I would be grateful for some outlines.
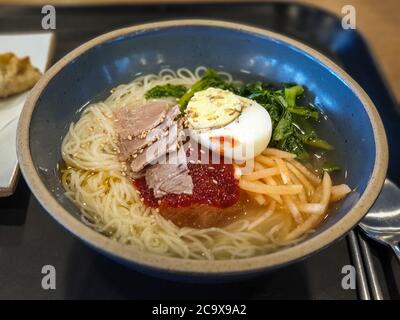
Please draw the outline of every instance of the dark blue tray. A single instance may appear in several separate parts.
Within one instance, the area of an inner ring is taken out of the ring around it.
[[[195,285],[174,283],[148,277],[116,264],[92,251],[56,224],[32,196],[22,178],[14,196],[0,200],[0,298],[170,298],[199,299],[203,298],[270,299],[358,299],[357,290],[342,290],[342,267],[352,263],[346,239],[341,240],[319,253],[303,261],[246,282],[221,285]],[[324,53],[340,65],[365,89],[376,105],[385,125],[389,141],[390,152],[389,177],[398,182],[400,177],[399,156],[395,143],[400,140],[400,130],[396,130],[399,119],[394,100],[388,89],[364,40],[356,30],[342,30],[340,19],[324,11],[296,4],[269,2],[265,3],[227,4],[78,7],[57,7],[57,20],[55,61],[82,43],[97,35],[125,26],[145,22],[178,18],[213,18],[241,22],[265,28],[282,33],[299,40]],[[400,278],[400,268],[389,250],[379,245],[371,244],[375,262],[379,275],[385,298],[399,298]],[[0,7],[0,32],[13,31],[40,31],[42,16],[38,7],[12,7]],[[41,267],[46,264],[55,265],[57,272],[57,290],[46,291],[41,288]]]

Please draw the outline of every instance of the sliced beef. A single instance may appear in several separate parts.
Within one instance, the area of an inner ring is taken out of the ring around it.
[[[168,189],[170,193],[160,197],[155,196],[154,180],[157,181],[157,177],[153,179],[140,178],[135,180],[134,184],[143,200],[146,205],[154,208],[158,208],[161,215],[175,224],[180,227],[206,228],[213,227],[221,227],[227,225],[245,213],[244,206],[247,202],[247,198],[241,192],[234,173],[235,170],[233,164],[205,164],[188,162],[190,158],[188,153],[185,155],[190,177],[192,178],[193,188],[192,194],[184,194],[186,193],[174,194]],[[182,183],[181,178],[171,179],[171,186],[168,184],[161,188],[178,188],[179,193],[184,189],[179,187],[185,184],[185,179]],[[184,152],[184,147],[190,148],[190,145],[184,145],[178,150]],[[179,172],[181,168],[175,169]]]
[[[131,156],[137,154],[142,150],[161,138],[167,135],[170,128],[175,122],[175,118],[179,115],[180,111],[178,106],[174,106],[167,111],[164,121],[160,124],[151,130],[145,137],[141,136],[137,136],[131,139],[120,139],[120,152],[119,157],[121,161],[125,161]]]
[[[169,109],[167,104],[162,102],[153,102],[134,109],[125,108],[118,110],[115,114],[115,127],[119,137],[119,157],[121,161],[130,161],[130,170],[129,174],[132,179],[139,179],[144,177],[148,184],[154,191],[154,197],[159,198],[168,194],[184,194],[191,195],[193,191],[193,182],[186,163],[186,153],[180,147],[184,138],[183,125],[183,121],[174,119],[180,114],[178,105]]]
[[[162,101],[158,101],[154,102],[150,102],[136,108],[121,108],[114,113],[116,131],[120,138],[121,139],[131,139],[134,137],[139,136],[144,137],[148,131],[154,128],[164,121],[169,108],[167,103]]]
[[[151,164],[161,157],[169,153],[173,152],[177,150],[181,139],[178,135],[178,127],[175,122],[170,128],[167,135],[163,137],[145,149],[135,157],[133,157],[130,168],[134,173],[139,171],[149,164]]]
[[[160,187],[158,194],[155,194],[156,197],[164,196],[164,195],[172,193],[173,194],[186,194],[191,195],[193,192],[193,181],[191,177],[188,172],[184,172],[173,178],[165,181]]]
[[[180,174],[188,171],[187,166],[184,162],[180,164],[157,164],[150,167],[146,170],[145,176],[146,182],[149,188],[151,188],[155,191],[160,188],[161,185],[167,180],[179,175]]]
[[[193,182],[188,170],[186,163],[182,162],[177,164],[157,164],[148,168],[146,171],[145,178],[147,184],[149,188],[153,189],[153,193],[156,198],[158,198],[170,193],[177,194],[192,194],[193,190]]]
[[[137,179],[144,178],[146,173],[146,169],[144,169],[138,172],[135,172],[129,171],[129,177],[134,180]]]

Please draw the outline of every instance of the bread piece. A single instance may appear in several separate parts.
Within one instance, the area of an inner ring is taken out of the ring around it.
[[[0,55],[0,98],[6,97],[20,93],[32,88],[40,78],[42,74],[37,68],[33,67],[30,61],[30,57],[19,58],[13,53],[4,53]]]

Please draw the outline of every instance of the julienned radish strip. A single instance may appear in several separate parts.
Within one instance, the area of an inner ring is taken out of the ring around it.
[[[248,175],[244,175],[243,178],[249,181],[253,181],[265,178],[271,176],[280,174],[280,172],[278,168],[266,168],[268,169],[257,170],[259,171],[254,171],[250,174]]]
[[[279,195],[293,195],[298,194],[302,191],[303,187],[302,185],[280,185],[276,186],[256,184],[256,183],[249,181],[244,180],[246,179],[242,179],[239,181],[239,185],[242,189],[253,192],[258,193],[270,195],[274,194]]]
[[[332,187],[330,201],[333,202],[338,201],[344,198],[347,194],[351,192],[351,190],[349,186],[345,184],[340,184],[342,185],[337,185]]]
[[[278,157],[284,159],[292,159],[296,158],[296,155],[285,151],[274,148],[266,148],[262,153],[263,155],[268,156],[273,156]]]
[[[326,211],[330,198],[331,194],[332,182],[329,174],[325,172],[323,177],[322,184],[322,194],[320,204],[323,208],[320,214],[314,214],[309,217],[304,223],[298,226],[285,237],[285,241],[291,241],[299,237],[309,230],[310,230],[319,222],[324,218],[324,214]]]
[[[310,171],[303,165],[299,162],[293,159],[291,159],[287,161],[289,161],[313,183],[316,185],[320,184],[321,180],[321,179]]]

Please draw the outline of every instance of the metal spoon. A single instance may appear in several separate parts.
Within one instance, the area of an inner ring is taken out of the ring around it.
[[[400,249],[399,245],[400,239],[400,188],[395,185],[394,183],[387,179],[386,179],[382,190],[377,200],[369,212],[363,219],[359,225],[369,237],[379,242],[390,246],[394,251],[400,263]]]

